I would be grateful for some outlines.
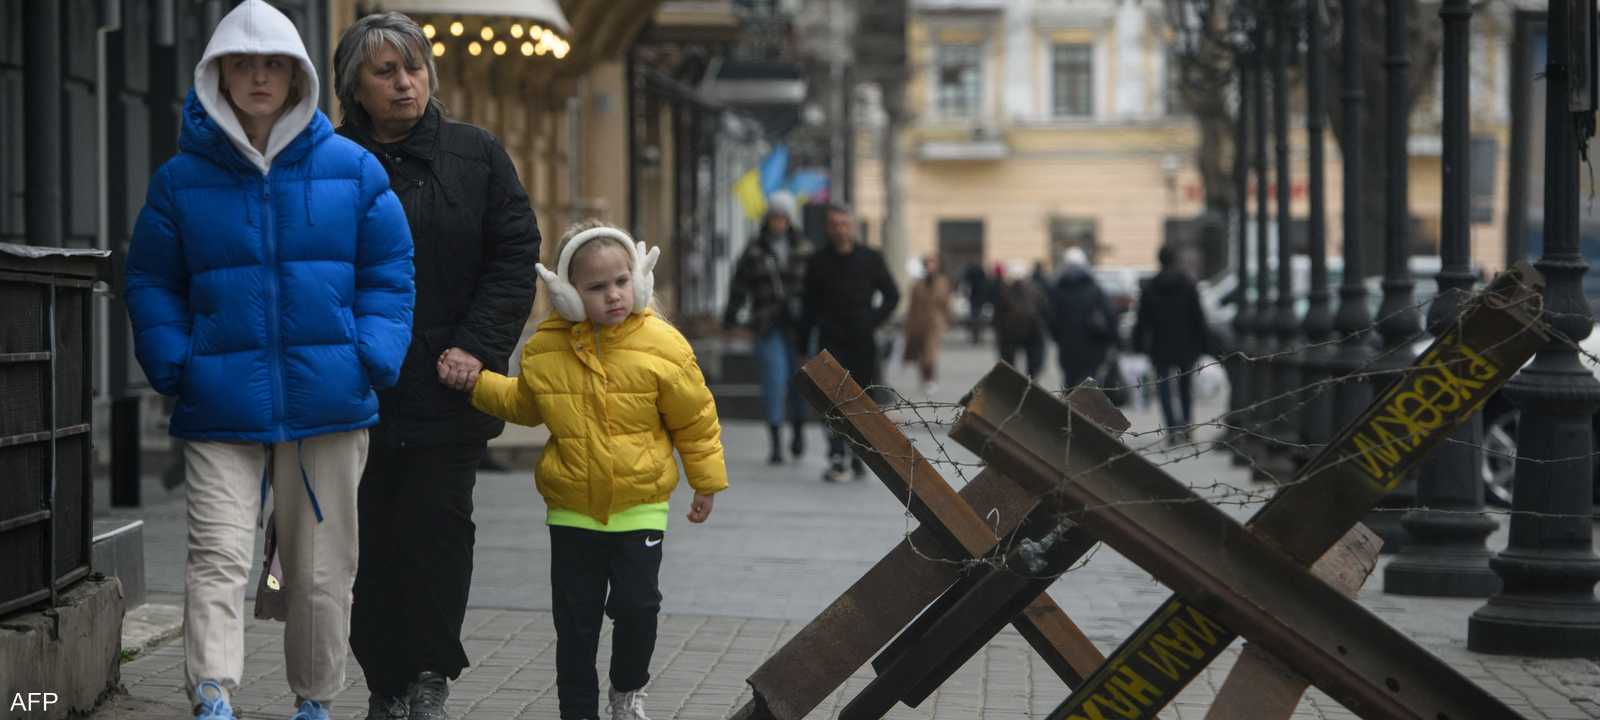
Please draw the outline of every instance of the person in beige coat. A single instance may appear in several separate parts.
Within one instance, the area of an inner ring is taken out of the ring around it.
[[[950,298],[952,290],[948,279],[942,274],[936,256],[925,256],[923,260],[924,273],[922,278],[914,282],[909,294],[910,299],[906,318],[904,362],[917,364],[920,373],[924,395],[930,395],[936,388],[937,364],[940,341],[951,320]]]

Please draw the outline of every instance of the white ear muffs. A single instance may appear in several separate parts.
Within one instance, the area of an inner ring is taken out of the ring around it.
[[[649,306],[654,284],[653,269],[659,257],[659,248],[646,249],[645,243],[635,241],[625,232],[617,228],[599,227],[580,232],[563,248],[556,271],[552,272],[542,264],[536,264],[536,270],[549,289],[552,306],[565,319],[574,323],[584,322],[587,318],[579,291],[570,283],[570,269],[571,259],[582,245],[595,238],[608,237],[620,240],[632,255],[633,281],[635,297],[634,311],[638,312]]]

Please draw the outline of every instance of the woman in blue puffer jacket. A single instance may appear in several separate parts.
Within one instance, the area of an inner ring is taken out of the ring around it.
[[[410,337],[414,297],[412,243],[407,221],[378,161],[360,146],[337,135],[316,106],[319,82],[299,35],[289,19],[260,0],[247,0],[222,19],[195,71],[195,87],[184,103],[179,153],[157,171],[135,228],[126,271],[126,293],[139,361],[155,390],[178,397],[170,432],[185,440],[189,526],[184,630],[188,680],[198,700],[197,718],[234,718],[228,693],[237,690],[243,670],[244,593],[252,561],[253,538],[270,482],[288,607],[285,649],[289,685],[297,695],[295,720],[327,719],[326,702],[343,688],[352,585],[357,566],[357,486],[367,459],[367,429],[379,420],[375,389],[395,384]]]

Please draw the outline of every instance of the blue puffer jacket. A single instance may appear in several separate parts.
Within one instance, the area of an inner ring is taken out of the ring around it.
[[[185,103],[179,154],[163,165],[151,182],[145,207],[137,220],[126,269],[126,300],[134,327],[136,355],[155,390],[180,398],[171,421],[171,434],[184,438],[274,443],[371,426],[379,420],[375,389],[394,385],[410,339],[414,295],[411,235],[403,212],[378,161],[360,146],[334,134],[326,116],[314,110],[301,131],[272,154],[248,159],[192,91]]]

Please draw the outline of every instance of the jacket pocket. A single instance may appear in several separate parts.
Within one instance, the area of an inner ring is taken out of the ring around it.
[[[196,323],[191,323],[191,329],[185,349],[182,362],[178,370],[177,385],[180,392],[186,387],[186,383],[191,374],[195,346],[197,342],[198,328]]]

